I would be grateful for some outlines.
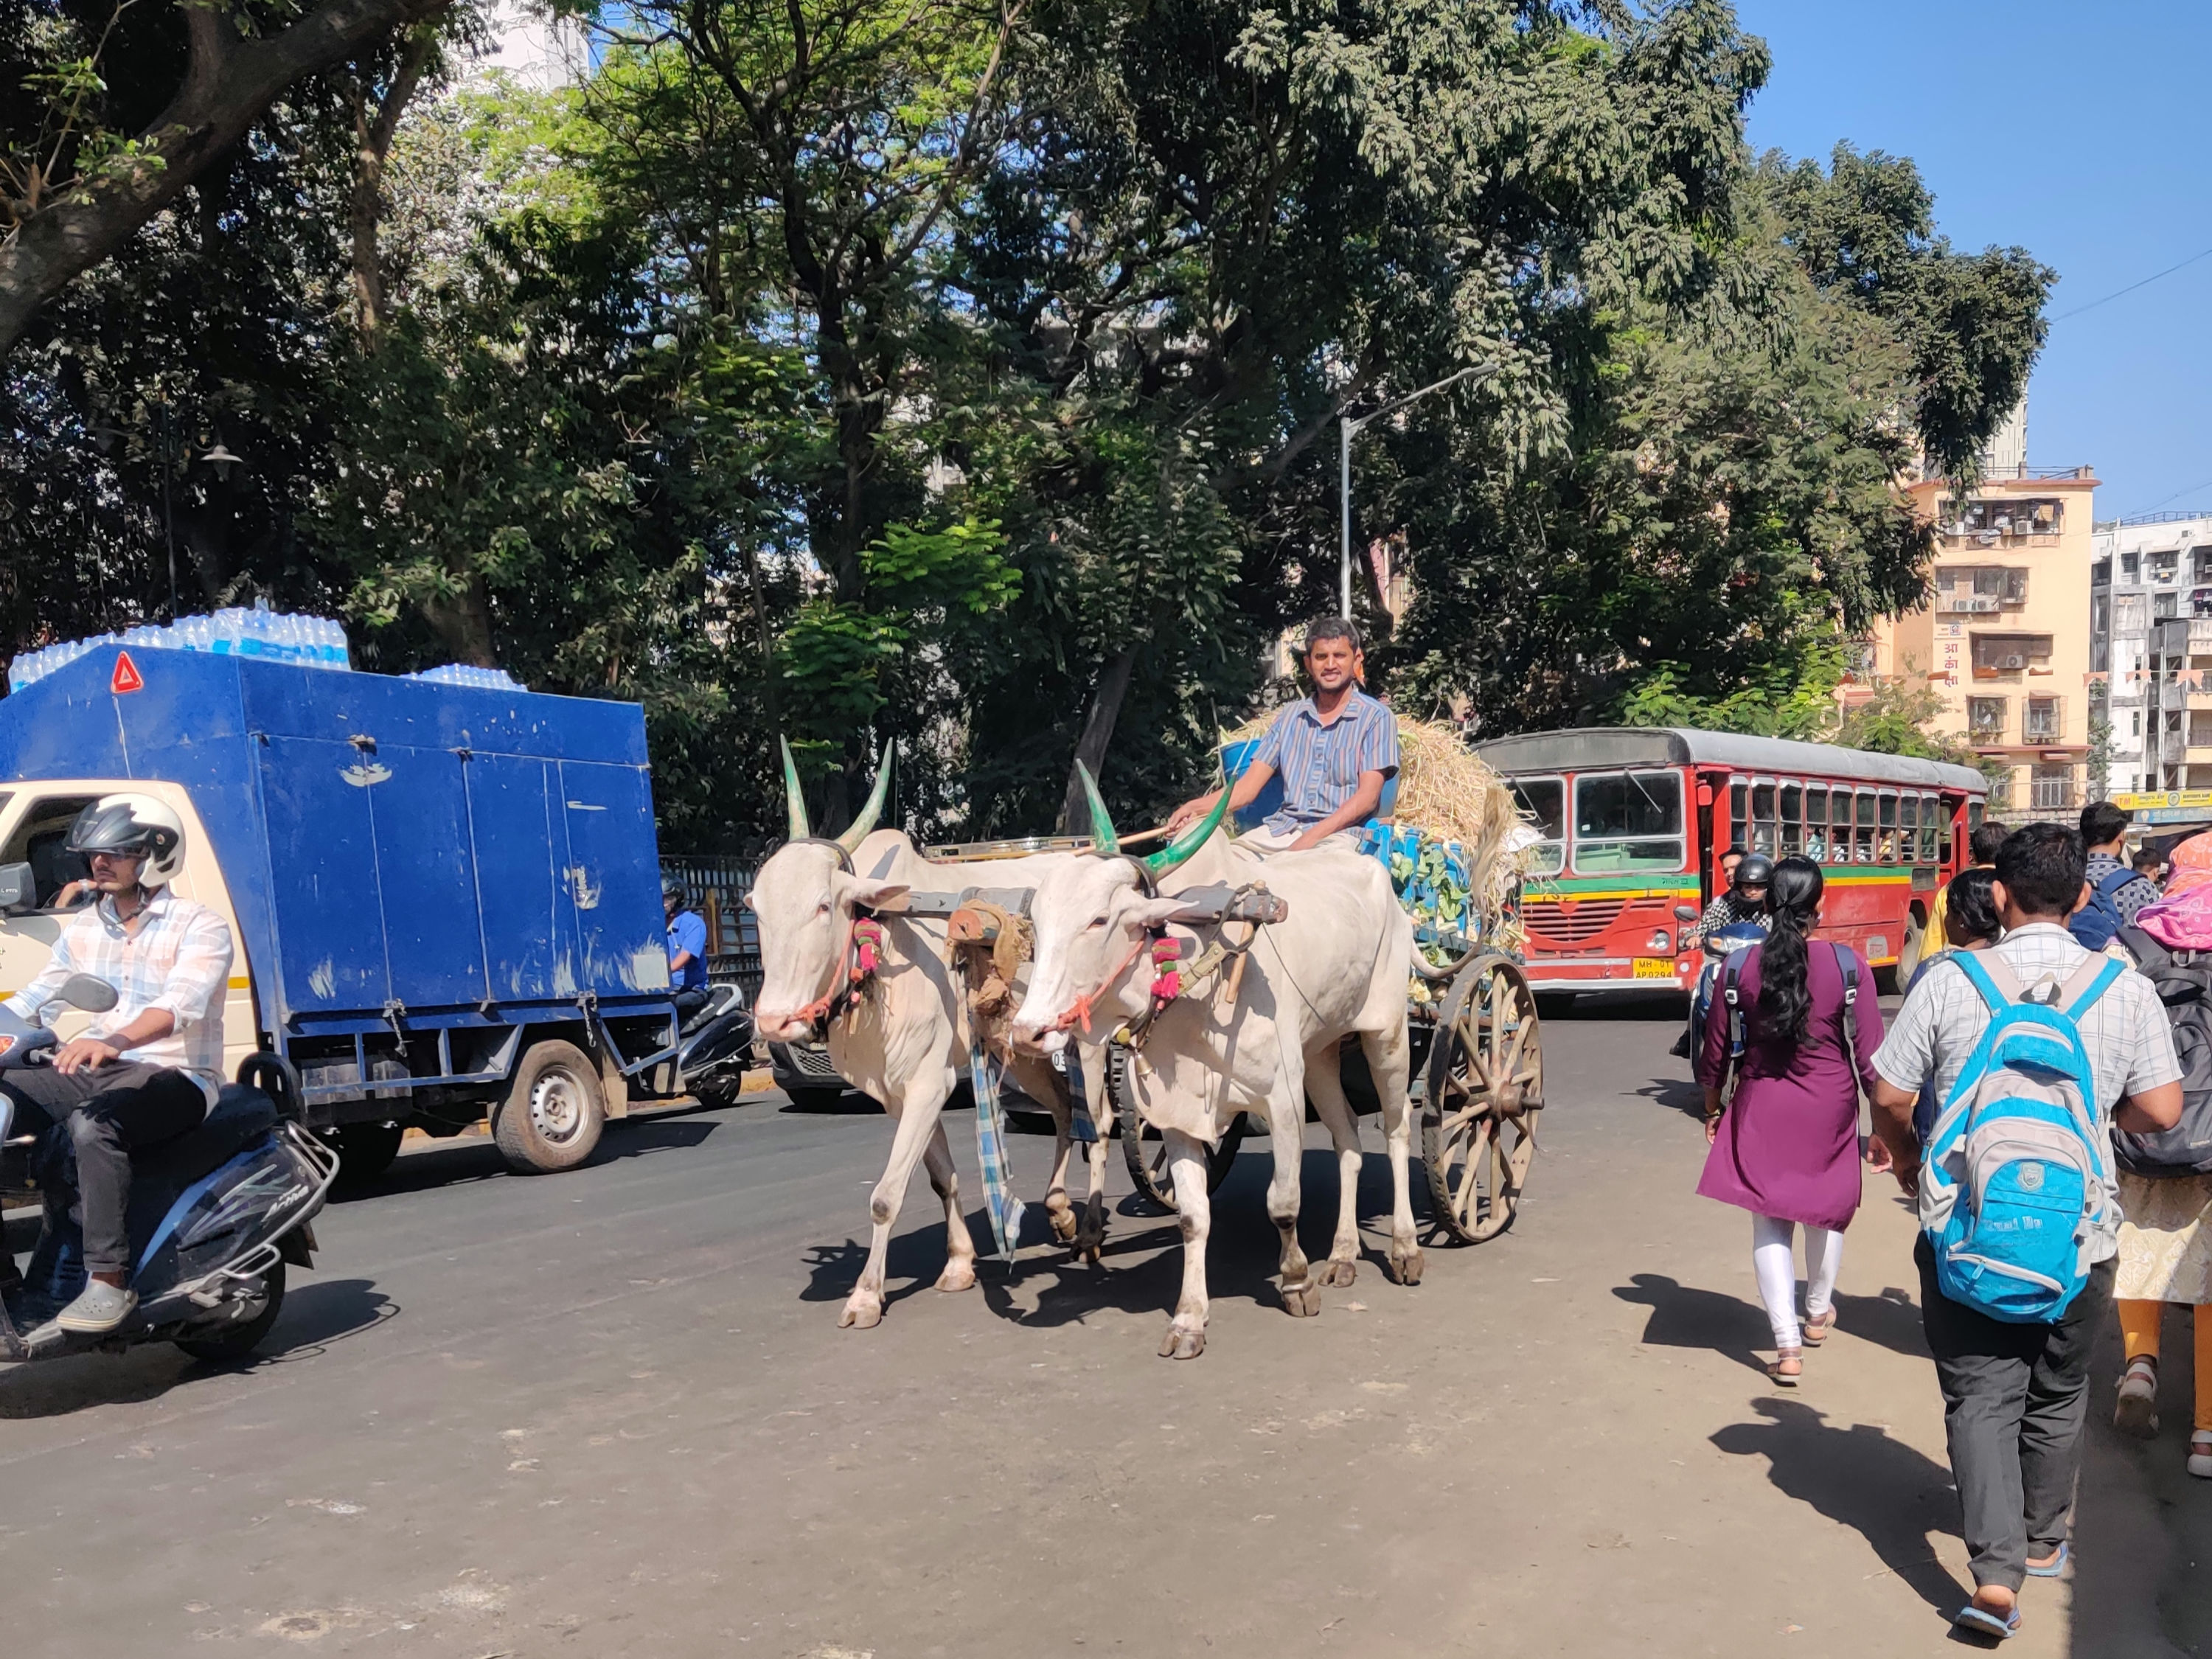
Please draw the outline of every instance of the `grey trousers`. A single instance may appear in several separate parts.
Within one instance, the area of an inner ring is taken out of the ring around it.
[[[117,1063],[64,1075],[47,1066],[27,1066],[0,1074],[0,1087],[23,1106],[35,1107],[67,1128],[75,1149],[87,1271],[126,1274],[132,1267],[127,1220],[133,1152],[180,1135],[199,1126],[208,1112],[207,1097],[198,1080],[184,1072],[139,1063]]]
[[[1924,1327],[1945,1401],[1949,1456],[1960,1501],[1971,1568],[1977,1586],[1993,1584],[2020,1591],[2028,1556],[2048,1557],[2065,1538],[2081,1454],[2089,1366],[2096,1334],[2111,1302],[2117,1263],[2109,1260],[2093,1268],[2087,1285],[2056,1323],[2026,1325],[2001,1322],[1946,1298],[1937,1288],[1933,1248],[1923,1234],[1916,1243]]]

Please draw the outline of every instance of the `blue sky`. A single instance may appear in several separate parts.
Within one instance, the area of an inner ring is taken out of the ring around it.
[[[2092,465],[2103,483],[2095,504],[2100,520],[2151,510],[2212,507],[2212,424],[2205,419],[2212,375],[2212,257],[2071,319],[2066,313],[2212,246],[2212,7],[2056,0],[1736,0],[1744,27],[1766,38],[1775,60],[1770,83],[1749,111],[1752,145],[1826,158],[1838,139],[1913,158],[1935,196],[1938,228],[1962,249],[2020,244],[2061,275],[2048,310],[2055,321],[2030,388],[2029,461],[2036,465]]]

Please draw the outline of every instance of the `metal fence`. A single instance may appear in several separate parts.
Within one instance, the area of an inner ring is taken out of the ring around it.
[[[762,977],[757,919],[742,900],[754,881],[757,866],[735,858],[708,855],[664,855],[659,861],[663,879],[680,881],[707,926],[709,978],[718,981],[734,980],[744,988],[749,1003],[757,996]]]

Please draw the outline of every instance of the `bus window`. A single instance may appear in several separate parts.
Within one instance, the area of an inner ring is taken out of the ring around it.
[[[1932,865],[1941,862],[1942,818],[1939,798],[1932,794],[1921,797],[1920,834],[1920,862]]]
[[[1747,784],[1740,781],[1733,784],[1730,789],[1730,817],[1729,838],[1725,850],[1747,850],[1749,831],[1747,812],[1748,791]]]
[[[1874,790],[1858,791],[1856,797],[1855,839],[1853,845],[1853,861],[1863,864],[1875,862],[1876,814],[1876,798]]]
[[[1784,783],[1779,789],[1780,848],[1784,856],[1802,855],[1806,849],[1802,823],[1803,787],[1796,783]]]
[[[1899,804],[1899,833],[1898,854],[1899,861],[1910,864],[1918,861],[1919,796],[1906,793],[1900,797]]]
[[[1896,792],[1885,790],[1881,793],[1879,799],[1879,826],[1878,857],[1881,862],[1897,862],[1899,856],[1899,797]]]
[[[1984,803],[1978,799],[1970,802],[1968,805],[1968,830],[1970,836],[1972,830],[1979,828],[1984,821]]]
[[[1530,849],[1528,868],[1540,874],[1558,874],[1565,863],[1565,786],[1558,779],[1524,779],[1513,781],[1509,787],[1524,817],[1531,819],[1540,838]]]
[[[1772,857],[1777,852],[1776,786],[1770,781],[1755,784],[1752,791],[1752,824],[1749,850]]]
[[[1829,791],[1826,786],[1810,785],[1806,788],[1804,813],[1807,828],[1807,855],[1817,862],[1829,857]]]
[[[1575,869],[1584,872],[1640,870],[1680,871],[1685,860],[1681,775],[1672,771],[1640,771],[1632,773],[1583,774],[1575,779]]]

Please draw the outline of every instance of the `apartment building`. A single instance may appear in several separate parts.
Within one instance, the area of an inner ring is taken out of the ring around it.
[[[2108,788],[2117,797],[2212,790],[2212,514],[2172,512],[2112,521],[2095,527],[2090,592],[2091,674],[2106,676],[2110,724]]]
[[[1920,611],[1876,624],[1866,664],[1873,675],[1935,689],[1942,702],[1935,729],[1959,737],[1986,761],[2002,763],[2008,775],[1992,787],[1990,810],[2020,818],[2076,808],[2084,801],[2089,742],[2092,635],[2090,609],[2094,476],[2088,466],[2040,469],[1994,453],[1978,486],[1960,499],[1942,478],[1906,483],[1906,494],[1936,531],[1932,601]]]

